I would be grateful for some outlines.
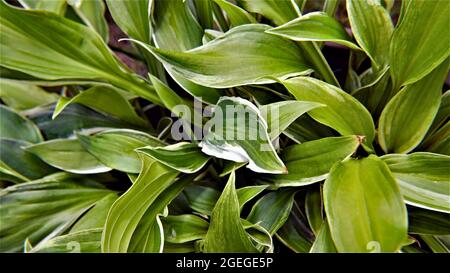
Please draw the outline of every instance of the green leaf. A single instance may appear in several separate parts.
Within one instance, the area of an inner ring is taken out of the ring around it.
[[[208,229],[209,223],[205,220],[198,216],[190,214],[183,215],[170,215],[166,217],[162,218],[162,221],[164,229],[164,237],[165,241],[172,243],[183,243],[196,240],[203,239],[206,235]]]
[[[320,229],[314,242],[310,250],[310,253],[336,253],[337,251],[331,235],[330,229],[325,219],[322,224]]]
[[[211,219],[207,234],[204,243],[204,252],[228,252],[239,253],[258,252],[252,243],[242,224],[240,217],[240,209],[235,187],[235,174],[232,172],[224,189],[211,214]]]
[[[267,181],[276,186],[302,186],[322,181],[328,177],[331,167],[336,163],[348,158],[355,153],[361,142],[361,138],[357,136],[344,136],[342,137],[335,137],[323,138],[318,140],[310,141],[300,144],[290,146],[284,150],[281,156],[282,160],[287,164],[288,174],[274,175],[262,177],[262,179]]]
[[[261,114],[267,122],[268,126],[268,131],[270,139],[272,140],[279,136],[290,125],[298,118],[305,113],[313,109],[325,106],[318,103],[303,101],[282,101],[273,103],[260,107]]]
[[[428,132],[428,136],[435,132],[446,124],[447,120],[450,115],[450,90],[448,90],[442,95],[441,100],[441,102],[437,113],[434,118],[433,123]]]
[[[324,217],[323,212],[323,206],[321,188],[320,186],[311,189],[307,192],[305,200],[305,210],[309,225],[316,236],[319,236],[320,231],[322,226]]]
[[[20,81],[14,81],[1,78],[0,83],[0,98],[5,104],[14,109],[19,110],[24,110],[28,109],[42,105],[49,104],[57,101],[58,95],[53,93],[49,93],[37,86]]]
[[[241,210],[245,204],[251,200],[267,188],[267,186],[266,185],[262,185],[260,186],[249,186],[240,188],[236,190],[237,195]]]
[[[109,40],[109,35],[108,24],[104,15],[105,13],[105,5],[103,1],[95,0],[67,0],[67,3],[72,6],[77,15],[80,17],[85,24],[100,34],[100,35],[107,44]]]
[[[325,209],[332,237],[339,252],[369,252],[375,244],[380,252],[395,252],[399,250],[407,236],[407,212],[395,179],[384,162],[371,154],[368,158],[360,159],[349,159],[334,166],[324,185],[324,199]]]
[[[141,40],[141,41],[150,42],[151,38],[150,37],[149,12],[149,0],[129,1],[105,0],[109,11],[115,22],[120,28],[124,32],[130,37]]]
[[[409,224],[409,228],[408,232],[414,234],[444,235],[450,235],[449,215],[445,213],[436,212],[428,210],[413,208],[408,208],[408,214],[409,218],[408,220]]]
[[[185,191],[186,197],[190,206],[193,210],[198,212],[204,215],[211,215],[211,212],[220,196],[220,192],[214,189],[214,188],[196,185],[191,185],[186,187]]]
[[[164,235],[163,226],[159,217],[161,216],[167,217],[167,211],[166,207],[181,193],[185,186],[189,184],[195,176],[189,175],[180,178],[171,185],[158,196],[144,214],[134,232],[128,247],[128,252],[148,253],[161,252],[164,248]]]
[[[273,236],[278,230],[284,224],[288,218],[292,208],[296,191],[288,189],[281,189],[276,191],[271,192],[265,195],[256,202],[248,216],[247,220],[253,223],[259,224],[260,226],[264,228]]]
[[[309,252],[312,245],[311,241],[312,241],[313,236],[312,232],[308,229],[308,225],[307,220],[297,205],[295,201],[294,202],[293,208],[286,222],[278,231],[276,235],[277,237],[283,244],[296,253],[305,253]]]
[[[258,84],[273,83],[274,81],[266,77],[275,77],[283,79],[293,76],[309,74],[311,71],[307,66],[299,49],[294,43],[264,32],[270,27],[262,24],[252,24],[235,27],[222,36],[204,45],[185,52],[179,52],[160,49],[138,42],[142,46],[151,52],[170,69],[198,84],[216,88],[224,88],[252,84]],[[239,51],[234,49],[239,46]],[[252,67],[251,71],[247,67]]]
[[[186,105],[186,101],[182,98],[174,91],[172,89],[157,78],[152,75],[149,75],[151,81],[154,87],[156,92],[160,98],[164,106],[180,118],[183,117],[183,111],[180,111],[180,106],[187,106],[189,110],[194,111],[191,105]]]
[[[446,37],[450,37],[450,29],[448,26],[448,15],[450,11],[450,6],[447,1],[409,1],[402,5],[402,19],[393,34],[390,49],[390,69],[395,88],[413,83],[421,79],[433,70],[447,58],[450,53],[450,48]]]
[[[65,14],[66,8],[66,1],[64,0],[19,0],[20,3],[23,7],[28,9],[43,10],[54,12],[61,16]]]
[[[320,108],[309,111],[309,115],[315,120],[336,130],[342,135],[349,135],[353,134],[358,135],[365,136],[366,144],[370,146],[375,136],[375,132],[374,123],[370,114],[364,106],[356,99],[347,93],[336,87],[315,79],[307,77],[297,77],[282,81],[282,84],[295,96],[297,100],[304,101],[310,101],[320,103],[326,105],[327,107]]]
[[[25,151],[23,148],[32,144],[21,140],[0,138],[0,176],[1,180],[7,180],[16,183],[37,179],[56,171],[56,169],[52,168],[46,164],[36,156],[31,153]]]
[[[201,151],[197,144],[185,142],[180,142],[175,144],[162,147],[153,147],[151,146],[143,147],[136,150],[147,156],[149,156],[155,160],[169,167],[184,173],[195,173],[204,167],[210,158],[201,152]]]
[[[431,235],[421,235],[422,240],[425,242],[432,251],[434,253],[450,253],[450,249],[439,239],[439,237]]]
[[[143,97],[155,103],[160,102],[151,86],[120,63],[97,33],[88,27],[49,12],[25,10],[9,6],[2,1],[0,5],[0,25],[2,29],[0,36],[0,51],[9,53],[0,59],[0,65],[5,67],[23,72],[35,77],[47,80],[62,80],[92,82],[105,82]]]
[[[276,153],[267,132],[267,124],[261,116],[258,108],[245,99],[234,97],[221,97],[214,110],[213,119],[214,123],[208,131],[201,143],[202,151],[209,155],[237,162],[249,162],[247,167],[255,172],[270,173],[285,173],[286,169],[283,163]],[[230,111],[234,111],[231,116]],[[237,118],[234,117],[237,113]]]
[[[83,180],[53,180],[49,179],[48,181],[39,181],[20,184],[0,191],[0,213],[2,216],[2,223],[0,226],[0,248],[2,252],[13,252],[22,250],[24,238],[28,238],[32,245],[36,245],[45,238],[48,239],[60,234],[70,227],[73,222],[79,218],[86,210],[104,197],[112,192],[99,184]]]
[[[30,253],[100,253],[100,243],[102,232],[102,228],[96,228],[94,229],[88,229],[65,235],[55,237],[38,245],[31,249]]]
[[[347,0],[347,8],[348,16],[353,33],[357,42],[370,58],[374,67],[380,70],[388,64],[388,60],[389,44],[394,28],[388,11],[381,5],[380,0],[363,1],[357,0]]]
[[[111,170],[111,169],[105,166],[87,151],[83,147],[77,139],[56,139],[25,147],[25,151],[30,152],[42,159],[43,161],[52,166],[68,172],[80,174],[89,174],[107,172]]]
[[[203,28],[204,29],[212,29],[214,23],[213,19],[213,15],[211,1],[198,0],[194,0],[194,5],[196,9],[197,16],[199,20],[199,22]]]
[[[160,195],[173,183],[179,173],[155,161],[148,159],[148,157],[142,157],[142,170],[137,179],[129,189],[114,203],[109,212],[104,229],[102,240],[102,252],[128,252],[132,237],[139,223],[146,213],[150,206],[152,206]],[[151,249],[159,251],[162,247],[162,242],[151,241]],[[158,227],[155,227],[149,235],[158,234]],[[152,223],[156,221],[156,215],[151,217]],[[156,213],[161,213],[162,209],[156,211]],[[156,236],[161,238],[161,234]]]
[[[409,155],[391,154],[381,157],[389,167],[391,171],[397,179],[398,184],[407,204],[433,210],[450,213],[450,179],[449,174],[450,156],[440,155],[431,153],[417,152]]]
[[[380,145],[385,152],[402,153],[407,153],[414,149],[422,141],[431,125],[440,105],[442,83],[448,72],[448,61],[446,61],[421,80],[405,87],[391,99],[382,112],[379,123],[379,132],[378,137]]]
[[[186,51],[197,47],[202,44],[203,31],[199,24],[195,19],[185,1],[176,1],[152,0],[153,7],[152,20],[152,28],[155,46],[160,49],[178,51]],[[220,95],[220,91],[196,84],[187,78],[170,67],[165,65],[166,70],[181,87],[189,93],[209,103],[215,103]],[[138,39],[148,44],[148,42]]]
[[[256,1],[252,0],[238,0],[247,11],[251,12],[258,13],[271,20],[277,25],[285,24],[286,22],[296,18],[300,15],[300,11],[294,2],[290,0],[286,1],[268,0],[260,0]]]
[[[141,161],[135,150],[148,145],[155,146],[160,146],[165,145],[163,142],[145,133],[138,131],[126,129],[112,129],[100,132],[91,136],[80,134],[78,134],[78,138],[82,146],[91,154],[106,166],[128,173],[139,173],[141,168]]]
[[[352,39],[340,22],[332,17],[323,12],[311,12],[278,27],[269,30],[266,32],[277,35],[296,41],[324,41],[332,42],[343,45],[356,50],[361,50],[352,40]]]
[[[429,152],[437,153],[446,155],[450,155],[450,122],[446,121],[448,122],[438,130],[428,137],[423,143],[421,148]]]
[[[52,116],[54,112],[54,106],[52,105],[31,109],[25,113],[39,128],[46,139],[65,138],[73,136],[75,131],[95,129],[93,128],[131,128],[142,129],[125,122],[104,114],[97,112],[79,104],[69,104],[62,113],[60,113],[53,121]]]
[[[70,232],[71,233],[79,232],[84,230],[91,229],[101,228],[102,230],[106,220],[107,214],[113,203],[117,200],[118,196],[115,192],[107,195],[101,199],[91,208],[85,213],[81,219],[80,219],[71,227]],[[97,239],[100,241],[100,238]]]
[[[257,23],[256,19],[250,14],[245,10],[227,1],[223,0],[213,0],[221,9],[225,11],[228,16],[231,26],[233,27],[246,24]]]
[[[27,142],[36,143],[43,141],[42,136],[37,126],[32,122],[11,109],[3,105],[0,105],[0,115],[1,119],[0,126],[0,138],[8,138],[27,141]]]
[[[110,115],[134,125],[144,127],[148,124],[140,117],[136,113],[132,106],[124,96],[114,89],[102,86],[95,86],[84,91],[72,98],[61,97],[56,106],[52,118],[56,118],[69,104],[74,103],[81,104]]]

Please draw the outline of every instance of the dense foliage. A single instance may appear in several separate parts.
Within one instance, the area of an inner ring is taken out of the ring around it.
[[[448,252],[450,248],[450,96],[448,79],[450,44],[450,2],[446,0],[325,0],[50,0],[0,1],[0,99],[0,252]],[[228,109],[243,109],[246,114],[238,118]]]

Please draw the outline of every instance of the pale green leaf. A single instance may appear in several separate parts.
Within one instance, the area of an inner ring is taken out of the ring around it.
[[[386,155],[382,157],[396,178],[406,203],[423,208],[450,213],[450,174],[449,170],[450,162],[450,156],[436,154],[430,153],[418,152],[407,155],[393,154]]]
[[[117,200],[118,196],[116,193],[110,193],[101,199],[91,208],[85,213],[81,219],[80,219],[71,227],[70,232],[71,233],[79,232],[84,230],[101,228],[102,229],[106,221],[107,214],[113,203]],[[100,236],[97,240],[100,241]],[[99,247],[100,249],[100,242]]]
[[[97,33],[88,27],[57,15],[53,13],[20,9],[9,6],[2,1],[0,5],[0,26],[2,30],[0,34],[0,51],[9,53],[0,58],[0,65],[5,67],[23,72],[35,77],[51,81],[60,80],[105,82],[143,97],[155,103],[160,102],[150,85],[137,75],[133,74],[124,65],[120,63]]]
[[[225,0],[213,0],[221,9],[225,11],[229,19],[231,26],[234,27],[240,25],[246,24],[257,23],[256,19],[250,14],[245,10]]]
[[[267,132],[267,125],[265,121],[262,117],[258,108],[245,99],[234,97],[222,97],[219,101],[214,110],[213,119],[215,124],[211,127],[201,143],[202,151],[209,155],[237,162],[249,162],[247,167],[255,172],[272,173],[285,173],[286,169],[283,163],[276,153]],[[233,113],[231,116],[230,112],[230,108]],[[234,117],[237,113],[237,118]]]
[[[288,169],[288,174],[266,176],[260,178],[276,186],[300,186],[315,183],[323,180],[327,178],[331,168],[334,164],[348,158],[355,153],[361,142],[361,138],[357,136],[345,136],[341,137],[335,137],[323,138],[318,140],[310,141],[300,144],[290,146],[283,151],[281,158],[285,162]]]
[[[2,252],[10,252],[22,250],[24,238],[28,238],[32,245],[36,246],[41,241],[45,238],[49,239],[60,234],[70,227],[74,221],[78,219],[86,210],[104,197],[112,192],[99,184],[88,181],[78,180],[53,180],[49,179],[48,181],[39,181],[20,184],[0,191],[0,213],[2,216],[2,223],[0,226],[0,248]]]
[[[298,17],[300,15],[300,11],[297,6],[295,2],[292,0],[279,1],[275,0],[257,0],[259,1],[251,0],[238,0],[243,6],[247,11],[251,12],[258,13],[271,20],[278,26]]]
[[[346,0],[348,16],[354,36],[361,48],[365,51],[372,61],[373,66],[379,69],[381,69],[388,64],[388,57],[390,41],[394,28],[388,11],[381,5],[380,0],[369,0],[365,1],[355,0]]]
[[[141,168],[141,161],[135,150],[150,145],[155,147],[165,145],[163,142],[143,132],[125,129],[113,129],[100,132],[91,136],[80,134],[78,134],[78,138],[82,146],[91,154],[106,166],[125,172],[132,173],[139,173]]]
[[[332,42],[346,46],[352,49],[361,50],[352,40],[352,39],[340,22],[323,12],[311,12],[287,23],[267,31],[269,33],[277,35],[296,41],[313,41]]]
[[[154,0],[152,2],[153,12],[151,18],[153,23],[152,28],[155,46],[160,49],[178,51],[186,51],[197,47],[202,44],[203,31],[199,24],[195,19],[185,1],[176,1]],[[209,103],[215,103],[221,94],[217,90],[196,84],[190,79],[179,73],[170,67],[165,65],[167,71],[179,85],[189,93]],[[139,40],[147,43],[145,40]]]
[[[153,147],[151,146],[143,147],[136,150],[147,156],[149,156],[155,160],[169,167],[184,173],[195,173],[202,169],[206,164],[210,158],[201,152],[201,151],[197,144],[185,142],[180,142],[175,144],[162,147]]]
[[[105,3],[101,0],[67,0],[67,3],[72,6],[77,15],[79,16],[86,25],[90,27],[98,33],[107,44],[109,40],[109,35],[108,24],[105,17]]]
[[[406,153],[414,149],[422,141],[431,125],[440,105],[443,80],[447,75],[449,62],[445,61],[432,72],[422,79],[404,88],[391,99],[382,112],[379,122],[379,132],[378,137],[380,145],[385,152],[402,153]]]
[[[80,142],[76,139],[56,139],[25,147],[25,151],[32,153],[37,156],[49,165],[68,172],[82,174],[89,174],[107,172],[111,170],[110,168],[105,166],[92,155],[84,149]]]
[[[337,251],[332,238],[328,224],[325,219],[323,222],[314,242],[310,250],[310,253],[336,253]]]
[[[242,224],[240,217],[240,209],[235,187],[235,174],[232,172],[226,185],[219,199],[215,205],[211,215],[211,219],[207,234],[204,243],[204,252],[230,252],[239,253],[258,252],[252,243]]]
[[[426,1],[406,1],[402,7],[402,16],[399,24],[393,34],[390,49],[390,69],[395,88],[416,82],[432,71],[448,57],[450,53],[450,47],[447,37],[450,37],[449,19],[450,7],[449,2],[444,0]]]
[[[31,249],[30,253],[100,253],[100,242],[103,229],[101,228],[95,228],[93,229],[87,229],[64,235],[53,238],[38,245]]]
[[[28,9],[43,10],[54,12],[58,14],[59,15],[63,15],[66,10],[66,0],[19,0],[19,2],[23,7]]]
[[[147,209],[157,200],[158,196],[173,183],[178,173],[159,163],[144,157],[142,159],[142,170],[137,179],[129,189],[114,203],[109,212],[104,229],[102,240],[102,252],[128,252],[132,237],[139,223],[146,213]],[[157,253],[162,249],[162,242],[152,242],[151,250],[157,248]],[[159,227],[155,227],[151,235],[156,234],[156,237],[162,238],[157,229]],[[152,223],[156,222],[156,215],[150,219]],[[157,210],[157,215],[162,210]]]
[[[386,164],[375,156],[371,155],[367,158],[361,159],[350,159],[335,165],[325,183],[324,188],[324,205],[332,237],[339,252],[371,252],[374,246],[381,252],[394,252],[398,251],[407,237],[407,212],[396,181]]]
[[[170,215],[166,217],[162,218],[162,221],[164,229],[164,238],[167,242],[172,243],[183,243],[196,240],[203,239],[206,235],[208,229],[209,223],[201,217],[190,214],[186,214],[184,215]]]
[[[312,110],[308,114],[315,120],[336,130],[342,135],[352,135],[350,134],[365,136],[365,144],[370,147],[375,135],[374,123],[370,114],[362,104],[352,96],[338,88],[313,78],[307,77],[297,77],[282,81],[283,85],[295,96],[297,100],[304,101],[310,101],[320,103],[328,106]]]
[[[303,101],[282,101],[279,102],[268,104],[260,107],[261,114],[267,122],[268,126],[268,131],[270,139],[272,140],[279,136],[290,125],[298,118],[305,113],[313,109],[325,106],[318,103]]]
[[[222,36],[204,45],[185,52],[159,49],[142,43],[138,43],[151,52],[170,69],[198,84],[210,87],[219,88],[231,87],[249,84],[261,84],[275,82],[267,77],[275,77],[283,79],[293,76],[307,74],[311,72],[304,59],[298,47],[292,42],[264,32],[270,27],[262,24],[250,24],[236,27],[227,32]],[[237,46],[240,50],[235,50]]]
[[[28,119],[11,109],[3,105],[0,105],[0,115],[1,119],[0,126],[0,138],[9,138],[14,139],[21,140],[33,143],[38,143],[44,140],[37,126],[32,122]]]
[[[15,81],[4,79],[0,79],[0,98],[5,104],[14,109],[19,110],[24,110],[39,106],[56,102],[58,98],[57,94],[47,92],[41,88],[37,86],[20,81]]]

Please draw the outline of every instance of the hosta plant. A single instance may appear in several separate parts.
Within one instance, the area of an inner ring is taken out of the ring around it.
[[[105,0],[20,0],[0,2],[1,87],[0,92],[0,251],[5,252],[330,252],[448,252],[450,248],[450,141],[449,104],[450,2],[446,0],[325,0]]]

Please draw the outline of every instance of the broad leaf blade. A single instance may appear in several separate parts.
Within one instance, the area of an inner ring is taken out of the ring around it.
[[[347,0],[347,11],[353,33],[358,43],[371,59],[374,66],[380,69],[387,65],[388,63],[389,42],[394,28],[389,13],[381,4],[380,0],[361,1],[359,0]]]
[[[190,143],[184,142],[179,143],[163,147],[152,147],[150,146],[139,148],[138,151],[169,167],[184,173],[194,173],[198,171],[204,167],[210,158],[201,152],[201,151],[197,144]]]
[[[296,41],[320,41],[325,42],[325,41],[337,43],[348,47],[352,49],[361,50],[358,46],[354,44],[351,38],[339,21],[322,12],[311,12],[287,23],[267,31],[269,33],[277,35]]]
[[[407,237],[407,217],[406,208],[395,180],[385,163],[375,156],[370,156],[361,160],[351,159],[335,165],[325,183],[324,188],[324,197],[325,209],[332,237],[339,252],[369,252],[373,245],[377,245],[380,252],[394,252],[398,251]]]
[[[416,82],[428,74],[446,59],[450,53],[450,49],[448,41],[445,37],[450,37],[450,32],[448,16],[450,10],[450,6],[447,1],[407,1],[402,7],[402,19],[393,34],[390,49],[390,56],[391,74],[396,88]]]
[[[108,167],[129,173],[139,173],[141,168],[141,161],[135,150],[149,145],[154,146],[160,146],[165,145],[163,142],[142,132],[138,131],[123,129],[113,129],[109,130],[106,130],[91,136],[80,134],[78,134],[78,138],[82,146],[91,154]]]
[[[0,115],[1,119],[0,126],[0,138],[7,138],[21,140],[33,143],[38,143],[44,140],[37,126],[32,122],[28,119],[22,116],[13,110],[3,105],[0,105]]]
[[[179,173],[172,170],[157,162],[147,159],[147,157],[142,157],[142,170],[137,179],[133,184],[113,205],[109,212],[105,226],[105,229],[102,238],[102,252],[127,252],[134,233],[139,223],[149,207],[153,204],[160,194],[172,184]],[[157,211],[159,214],[161,211]]]
[[[402,153],[406,153],[414,149],[422,141],[431,125],[440,105],[441,97],[441,91],[443,80],[447,75],[449,62],[447,60],[421,80],[405,87],[391,99],[382,112],[379,123],[379,132],[378,136],[380,145],[385,152]]]
[[[214,123],[207,134],[201,142],[202,151],[209,155],[237,162],[249,162],[248,168],[256,172],[271,173],[285,173],[286,169],[283,163],[276,153],[267,133],[267,124],[261,116],[259,110],[252,104],[248,101],[241,98],[233,97],[222,97],[216,106],[213,117]],[[237,119],[234,115],[237,114]]]
[[[366,140],[366,144],[370,146],[375,136],[375,132],[374,123],[370,114],[364,106],[353,97],[336,87],[315,79],[307,77],[297,77],[282,81],[283,85],[295,96],[297,100],[317,102],[326,105],[326,107],[310,110],[309,115],[317,121],[334,129],[342,135],[349,135],[353,134],[358,135],[365,136]]]
[[[450,178],[449,174],[450,156],[441,155],[430,153],[419,152],[408,155],[391,154],[381,157],[389,167],[396,178],[406,202],[411,205],[433,210],[450,213]]]
[[[90,207],[105,196],[112,193],[99,184],[87,181],[64,180],[60,181],[51,179],[47,181],[40,181],[24,183],[5,189],[0,192],[0,213],[2,216],[2,223],[0,226],[0,246],[2,251],[18,251],[22,249],[24,238],[28,238],[33,245],[35,245],[45,238],[50,238],[62,233]]]
[[[43,160],[43,161],[52,166],[68,172],[80,174],[89,174],[107,172],[112,170],[104,165],[88,152],[83,147],[77,139],[56,139],[29,146],[25,148],[26,151],[34,154]]]
[[[162,62],[172,70],[200,85],[217,88],[224,88],[250,84],[258,84],[271,83],[275,81],[264,77],[276,77],[284,79],[292,76],[308,74],[310,71],[298,47],[292,42],[264,32],[270,27],[260,24],[252,24],[235,27],[222,36],[204,45],[185,52],[179,52],[155,48],[145,44],[139,43],[156,56]],[[234,50],[238,46],[240,51]]]
[[[351,156],[359,146],[361,141],[360,137],[356,136],[345,136],[341,137],[331,137],[290,146],[283,152],[281,156],[288,169],[288,174],[273,175],[260,178],[269,182],[269,183],[279,187],[288,186],[302,186],[318,182],[327,178],[331,168],[334,164],[343,160]]]

